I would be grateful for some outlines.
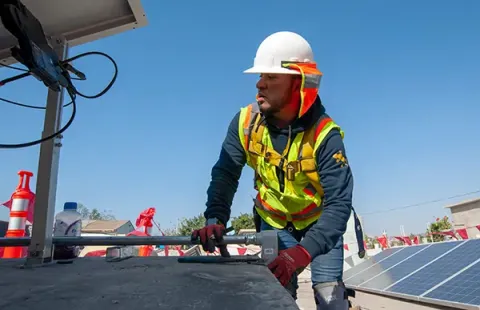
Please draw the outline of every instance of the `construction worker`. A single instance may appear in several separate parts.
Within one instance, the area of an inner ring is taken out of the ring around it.
[[[326,113],[318,94],[322,73],[318,70],[310,44],[300,35],[290,32],[277,32],[266,38],[258,48],[253,67],[244,72],[260,75],[256,86],[258,90],[256,102],[241,109],[231,122],[218,159],[212,170],[212,178],[208,191],[207,207],[205,213],[206,227],[192,232],[192,238],[199,239],[205,251],[214,252],[216,241],[221,242],[230,216],[232,202],[245,163],[255,170],[255,189],[259,192],[254,201],[256,211],[261,219],[260,230],[278,230],[280,254],[268,267],[296,300],[297,274],[310,265],[312,283],[317,309],[348,309],[347,293],[342,281],[343,267],[343,235],[352,210],[353,179],[343,143],[343,131]],[[222,255],[229,256],[225,245],[219,248]]]

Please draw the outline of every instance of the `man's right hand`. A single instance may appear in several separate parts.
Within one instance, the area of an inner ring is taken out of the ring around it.
[[[223,237],[226,233],[226,229],[223,225],[219,224],[212,224],[204,227],[200,229],[193,231],[191,236],[192,240],[197,240],[199,237],[203,250],[212,253],[215,251],[216,243],[223,243]],[[225,244],[218,247],[222,257],[230,257],[230,255]]]

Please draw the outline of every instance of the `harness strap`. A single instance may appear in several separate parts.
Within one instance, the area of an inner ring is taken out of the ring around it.
[[[249,154],[252,159],[252,163],[255,164],[258,156],[264,157],[267,162],[279,168],[287,173],[287,179],[292,180],[289,176],[291,171],[294,166],[289,165],[294,162],[289,162],[286,158],[288,154],[290,148],[291,140],[291,134],[289,136],[286,147],[282,154],[278,153],[275,149],[269,147],[263,143],[263,134],[266,126],[263,119],[260,114],[257,114],[253,122],[254,124],[252,129],[250,132],[250,141],[248,147]],[[295,175],[293,173],[292,177]]]
[[[251,133],[261,117],[258,103],[254,103],[250,104],[247,108],[246,116],[243,124],[244,146],[245,150],[247,150],[248,155],[250,158],[253,166],[256,167],[258,155],[251,151],[251,139],[252,141]],[[255,169],[254,175],[255,173],[254,180],[254,190],[258,190],[256,183],[256,181],[261,178]],[[262,131],[263,136],[263,128]]]
[[[310,181],[312,185],[315,189],[320,195],[322,197],[324,196],[324,192],[320,182],[319,176],[317,170],[316,164],[316,160],[314,152],[315,143],[320,133],[322,132],[326,125],[333,121],[331,118],[325,118],[320,121],[318,125],[310,128],[306,133],[303,138],[301,147],[300,152],[300,165],[299,170],[305,173],[305,174]]]

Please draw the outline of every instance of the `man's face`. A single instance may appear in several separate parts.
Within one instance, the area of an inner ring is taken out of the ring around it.
[[[287,112],[286,109],[290,110],[294,113],[298,112],[298,105],[294,102],[299,100],[294,94],[298,94],[299,86],[298,80],[295,75],[281,74],[261,74],[256,86],[258,90],[258,98],[257,100],[259,104],[260,110],[266,117],[278,117],[281,112]]]

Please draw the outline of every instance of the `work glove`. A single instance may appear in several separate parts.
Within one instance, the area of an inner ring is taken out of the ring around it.
[[[269,264],[268,267],[279,281],[282,286],[286,286],[289,282],[296,271],[302,270],[310,264],[311,260],[311,256],[306,250],[306,249],[299,245],[279,252],[279,254],[276,259]]]
[[[192,240],[197,240],[199,237],[203,250],[211,253],[215,252],[216,243],[223,243],[223,237],[226,233],[226,229],[224,225],[220,224],[211,224],[213,225],[208,225],[200,229],[194,230],[191,236]],[[225,244],[218,246],[220,253],[222,257],[230,257],[230,255]]]

